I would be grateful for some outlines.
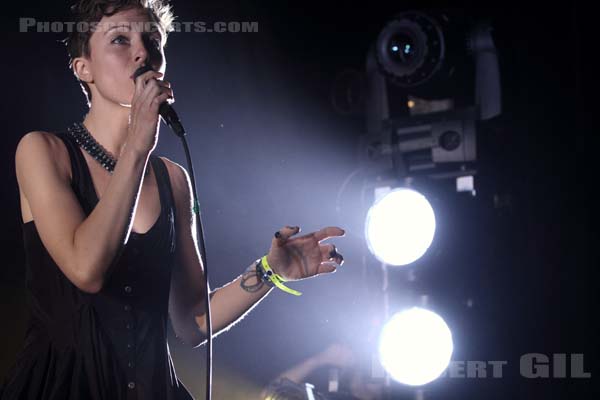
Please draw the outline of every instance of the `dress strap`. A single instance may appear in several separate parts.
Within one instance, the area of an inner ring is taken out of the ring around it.
[[[71,165],[71,185],[74,190],[76,195],[86,214],[87,215],[92,212],[95,205],[95,198],[96,196],[91,179],[82,179],[82,174],[88,171],[87,163],[82,154],[77,143],[70,137],[66,131],[60,131],[60,132],[53,133],[63,141],[68,151]]]
[[[167,226],[170,234],[164,237],[173,238],[175,237],[175,214],[176,212],[174,198],[172,188],[168,171],[164,161],[159,156],[151,155],[150,158],[150,163],[152,164],[153,170],[156,176],[160,199],[162,204],[161,211],[167,219]],[[175,239],[169,239],[170,241],[169,245],[171,254],[175,251]]]
[[[173,188],[171,185],[171,180],[169,177],[169,172],[165,163],[159,156],[151,155],[150,157],[150,161],[152,164],[152,168],[156,175],[156,179],[158,186],[158,190],[160,197],[161,202],[164,201],[166,211],[170,210],[175,211],[175,201],[173,195]]]
[[[168,207],[165,207],[167,210],[172,207],[174,207],[174,199],[172,191],[172,188],[167,168],[164,162],[160,157],[155,155],[150,155],[150,161],[156,176],[161,202],[164,200],[164,204]]]

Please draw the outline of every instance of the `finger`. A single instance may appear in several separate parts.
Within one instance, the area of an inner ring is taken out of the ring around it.
[[[155,98],[161,94],[160,87],[155,84],[149,84],[144,87],[142,92],[140,95],[140,101],[143,106],[147,107],[151,106]]]
[[[171,83],[167,81],[162,80],[159,78],[155,77],[155,78],[148,81],[149,82],[155,82],[158,86],[166,88],[171,88]]]
[[[170,97],[174,97],[172,89],[168,87],[160,85],[161,84],[156,83],[152,83],[147,86],[147,87],[149,91],[147,95],[151,98],[153,98],[163,93],[167,93]]]
[[[331,273],[336,272],[337,267],[335,263],[328,261],[326,261],[319,264],[316,275],[322,274],[325,273]]]
[[[326,244],[324,245],[319,245],[323,261],[332,261],[332,259],[338,255],[337,252],[336,246],[333,244]]]
[[[151,104],[155,109],[158,109],[163,102],[168,100],[170,98],[170,94],[168,93],[162,93],[162,94],[154,98]]]
[[[340,265],[343,265],[344,259],[342,255],[337,250],[336,246],[333,244],[328,244],[324,245],[320,245],[320,248],[323,261],[333,261]]]
[[[170,85],[163,84],[161,81],[157,81],[158,86],[160,87],[161,91],[171,91],[173,90]]]
[[[157,75],[143,81],[144,89],[150,86],[151,87],[156,87],[169,89],[170,88],[170,84],[166,83],[158,78]]]
[[[137,77],[134,83],[134,97],[137,96],[139,97],[144,91],[147,86],[149,81],[154,79],[155,80],[159,79],[163,74],[155,71],[147,71]]]
[[[152,70],[149,70],[139,75],[135,78],[135,83],[142,81],[144,82],[154,77],[160,77],[164,76],[164,74],[160,72]],[[133,79],[134,77],[132,74],[131,78]]]
[[[278,244],[282,244],[286,242],[291,236],[295,235],[301,231],[300,227],[296,226],[287,226],[274,233],[274,239]]]
[[[152,77],[146,81],[146,87],[151,86],[156,86],[162,89],[167,90],[172,90],[170,82],[161,80],[156,77]]]
[[[327,227],[318,231],[313,234],[315,238],[318,242],[320,242],[329,238],[334,237],[340,237],[345,235],[345,231],[342,229],[338,227]]]
[[[161,78],[163,75],[162,73],[154,71],[147,71],[137,77],[134,83],[137,91],[141,93],[146,86],[147,86],[150,81],[155,81]]]
[[[167,99],[174,98],[172,89],[159,85],[157,81],[148,84],[144,90],[144,94],[143,92],[142,95],[146,100],[149,105],[153,104],[153,102],[157,102],[161,103]]]

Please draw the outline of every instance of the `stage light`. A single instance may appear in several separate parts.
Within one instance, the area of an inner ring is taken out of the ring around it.
[[[400,14],[386,25],[379,35],[376,44],[376,56],[382,70],[397,84],[404,87],[412,87],[423,83],[430,79],[441,67],[445,59],[446,46],[443,33],[440,24],[433,18],[423,13],[414,11]]]
[[[446,9],[428,9],[427,11],[407,10],[395,15],[383,28],[367,52],[365,69],[367,83],[365,93],[366,133],[360,137],[359,154],[361,165],[372,172],[379,171],[383,174],[392,174],[398,179],[421,177],[444,179],[473,175],[476,171],[477,151],[477,133],[481,126],[478,121],[486,121],[498,116],[502,111],[500,70],[490,23],[462,13]]]
[[[409,264],[420,258],[429,247],[433,239],[436,225],[434,212],[430,204],[423,195],[411,189],[401,188],[391,191],[376,202],[369,210],[366,218],[365,231],[366,238],[370,251],[380,261],[387,264],[397,266]]]
[[[453,350],[453,345],[451,332],[444,320],[434,312],[422,308],[415,307],[395,314],[385,325],[380,336],[379,347],[379,356],[382,365],[394,380],[407,385],[417,386],[426,384],[438,378],[448,366]]]

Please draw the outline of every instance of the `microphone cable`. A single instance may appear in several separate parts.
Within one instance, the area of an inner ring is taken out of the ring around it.
[[[205,400],[211,400],[212,374],[212,323],[211,316],[210,293],[209,277],[204,232],[203,226],[200,213],[200,208],[196,186],[195,175],[186,136],[185,130],[182,130],[182,135],[176,134],[180,138],[185,152],[191,183],[194,202],[193,210],[196,220],[196,229],[200,245],[201,259],[204,270],[204,278],[205,288],[204,299],[206,307],[206,314],[205,314],[207,334],[206,353],[206,383]]]
[[[206,385],[205,400],[211,400],[212,376],[212,327],[210,297],[209,272],[208,267],[204,231],[200,213],[200,208],[196,186],[195,174],[188,144],[186,138],[186,133],[174,109],[169,103],[165,101],[159,106],[159,113],[163,120],[181,140],[185,154],[192,187],[193,201],[193,211],[195,216],[196,226],[196,232],[199,239],[202,265],[203,266],[205,290],[204,297],[206,312],[205,316],[206,320],[207,333],[206,358]],[[149,65],[144,65],[137,69],[133,76],[134,83],[138,76],[152,69]]]

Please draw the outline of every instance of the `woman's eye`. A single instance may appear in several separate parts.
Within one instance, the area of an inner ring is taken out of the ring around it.
[[[129,41],[127,40],[129,39],[124,36],[120,35],[113,39],[111,43],[118,44],[122,44],[124,43],[120,41],[122,40]],[[161,48],[161,40],[159,39],[154,39],[152,41],[156,48],[159,49]]]
[[[120,41],[118,40],[123,39],[127,40],[127,38],[121,35],[119,36],[118,36],[114,39],[113,39],[111,43],[119,44],[121,44],[116,41]]]

